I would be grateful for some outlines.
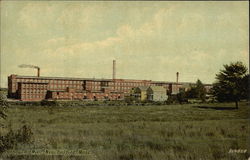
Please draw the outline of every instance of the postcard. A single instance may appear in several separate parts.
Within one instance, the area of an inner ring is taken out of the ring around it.
[[[11,159],[69,159],[100,160],[219,160],[234,159],[249,160],[250,154],[249,134],[250,128],[249,87],[249,1],[243,1],[58,1],[13,1],[1,0],[0,85],[0,160]]]

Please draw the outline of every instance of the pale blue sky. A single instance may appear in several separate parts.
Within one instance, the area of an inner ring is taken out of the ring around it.
[[[112,78],[112,60],[117,59],[117,78],[143,79],[167,81],[175,81],[176,71],[180,72],[180,81],[187,81],[194,82],[198,78],[205,83],[212,83],[216,74],[223,65],[235,61],[242,61],[248,66],[249,39],[248,2],[207,2],[203,1],[197,2],[155,2],[151,1],[145,2],[128,2],[122,1],[110,2],[58,1],[24,1],[20,2],[14,1],[1,1],[1,86],[7,87],[7,76],[11,74],[26,75],[36,75],[36,70],[17,68],[21,64],[31,64],[41,66],[41,76],[56,76],[98,78]]]

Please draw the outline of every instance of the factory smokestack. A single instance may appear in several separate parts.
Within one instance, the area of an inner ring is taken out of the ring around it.
[[[176,83],[178,83],[179,77],[179,72],[177,72],[176,75]]]
[[[116,62],[117,61],[113,60],[113,79],[116,79]]]
[[[37,77],[40,77],[40,68],[37,68]]]
[[[40,77],[40,68],[39,67],[34,65],[23,64],[18,66],[21,68],[33,68],[37,69],[37,76]]]

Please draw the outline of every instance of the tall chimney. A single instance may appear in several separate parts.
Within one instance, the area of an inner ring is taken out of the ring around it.
[[[113,79],[116,79],[116,62],[117,61],[113,60]]]
[[[37,77],[40,77],[40,68],[37,68]]]
[[[179,72],[177,72],[176,75],[176,83],[178,83],[179,76]]]

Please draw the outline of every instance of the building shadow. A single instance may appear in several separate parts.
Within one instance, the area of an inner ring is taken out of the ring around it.
[[[234,110],[238,108],[232,107],[225,107],[211,106],[192,106],[195,108],[208,109],[221,110]]]

